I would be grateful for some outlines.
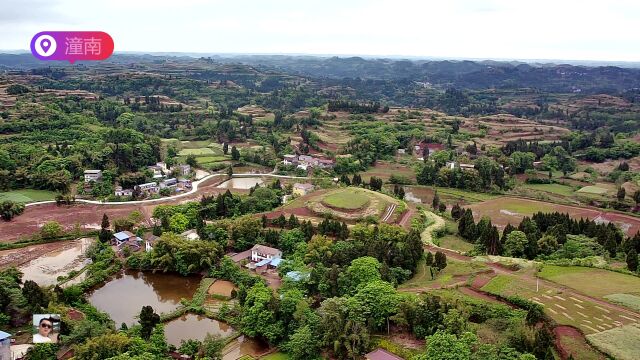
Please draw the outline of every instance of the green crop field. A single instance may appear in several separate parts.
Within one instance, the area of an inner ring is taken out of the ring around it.
[[[399,286],[400,289],[430,287],[435,285],[433,284],[446,285],[459,281],[461,277],[472,275],[479,272],[487,269],[486,265],[480,262],[462,261],[458,261],[450,259],[447,260],[447,267],[439,272],[434,280],[431,279],[430,271],[430,267],[426,265],[424,259],[419,262],[417,271],[413,278]]]
[[[15,202],[22,203],[28,203],[42,201],[54,200],[57,193],[51,191],[45,190],[25,189],[20,190],[15,190],[7,192],[0,192],[0,201],[10,200]]]
[[[224,156],[204,156],[200,157],[195,158],[197,159],[198,164],[207,164],[224,161],[229,160],[229,158]]]
[[[369,196],[360,190],[351,188],[340,190],[326,196],[322,200],[322,202],[332,207],[352,210],[359,209],[366,205],[370,200]]]
[[[640,311],[640,296],[633,295],[629,294],[613,294],[604,296],[605,299],[609,300],[614,303],[616,303],[637,311]]]
[[[480,289],[489,293],[501,295],[504,293],[505,289],[507,289],[515,279],[514,277],[505,275],[497,275],[488,283]]]
[[[526,184],[522,187],[529,189],[547,192],[565,196],[570,196],[574,194],[574,189],[570,186],[559,184]]]
[[[640,278],[634,276],[601,269],[584,267],[565,267],[550,265],[545,265],[539,275],[541,277],[575,289],[583,293],[603,298],[607,295],[626,293],[636,294],[640,294]]]
[[[181,156],[196,155],[194,156],[211,155],[216,155],[214,151],[210,148],[195,148],[193,149],[184,149],[179,152],[178,155]]]
[[[591,186],[585,186],[578,190],[579,193],[602,195],[606,194],[609,190],[606,188],[594,185],[589,185]]]
[[[593,334],[587,335],[589,342],[599,349],[611,355],[616,359],[623,360],[633,360],[637,359],[640,352],[640,328],[637,324],[632,325],[628,325]]]

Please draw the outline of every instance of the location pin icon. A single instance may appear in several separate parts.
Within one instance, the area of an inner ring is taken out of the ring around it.
[[[54,54],[56,50],[57,46],[56,41],[52,36],[47,34],[43,34],[36,39],[33,44],[33,49],[39,56],[44,57],[48,57]]]

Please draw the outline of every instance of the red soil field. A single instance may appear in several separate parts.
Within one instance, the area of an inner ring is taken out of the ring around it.
[[[567,213],[574,219],[587,218],[592,220],[596,219],[605,222],[612,222],[619,226],[627,236],[634,236],[640,229],[640,218],[628,215],[611,212],[607,212],[596,208],[589,208],[555,204],[534,200],[520,198],[506,197],[502,197],[466,206],[473,210],[475,220],[478,221],[484,216],[491,218],[492,223],[502,229],[509,223],[516,226],[520,223],[524,216],[530,216],[534,213],[540,211],[546,212],[553,211],[557,211],[563,213]],[[526,212],[520,213],[509,211],[507,203],[513,203],[514,201],[518,202],[520,206],[526,206],[530,209]]]

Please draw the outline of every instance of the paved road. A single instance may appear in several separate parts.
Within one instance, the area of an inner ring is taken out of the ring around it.
[[[191,191],[172,196],[155,199],[140,200],[132,201],[107,202],[103,201],[80,199],[76,199],[76,203],[84,203],[98,205],[123,205],[146,204],[168,202],[191,195],[196,194],[198,191],[199,185],[208,180],[217,177],[227,177],[228,175],[219,173],[208,175],[199,180],[193,182]],[[232,174],[232,178],[265,177],[289,179],[305,179],[303,180],[315,179],[312,177],[299,177],[295,176],[279,175],[271,173],[262,174],[248,173]],[[26,207],[47,204],[56,203],[52,200],[50,201],[44,201],[29,203],[25,205]]]

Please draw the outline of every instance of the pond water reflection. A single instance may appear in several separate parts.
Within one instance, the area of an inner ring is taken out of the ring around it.
[[[191,314],[185,314],[185,315],[165,323],[165,336],[168,343],[179,347],[181,343],[181,340],[193,339],[201,341],[204,340],[207,334],[216,335],[223,337],[230,335],[233,331],[232,327],[225,323],[199,315]]]
[[[185,277],[176,274],[126,271],[117,276],[100,288],[92,292],[88,298],[91,304],[100,310],[108,313],[118,328],[123,322],[129,325],[136,322],[136,316],[140,313],[142,306],[151,305],[156,313],[168,313],[179,307],[181,298],[191,299],[199,284],[200,278],[195,276]]]

